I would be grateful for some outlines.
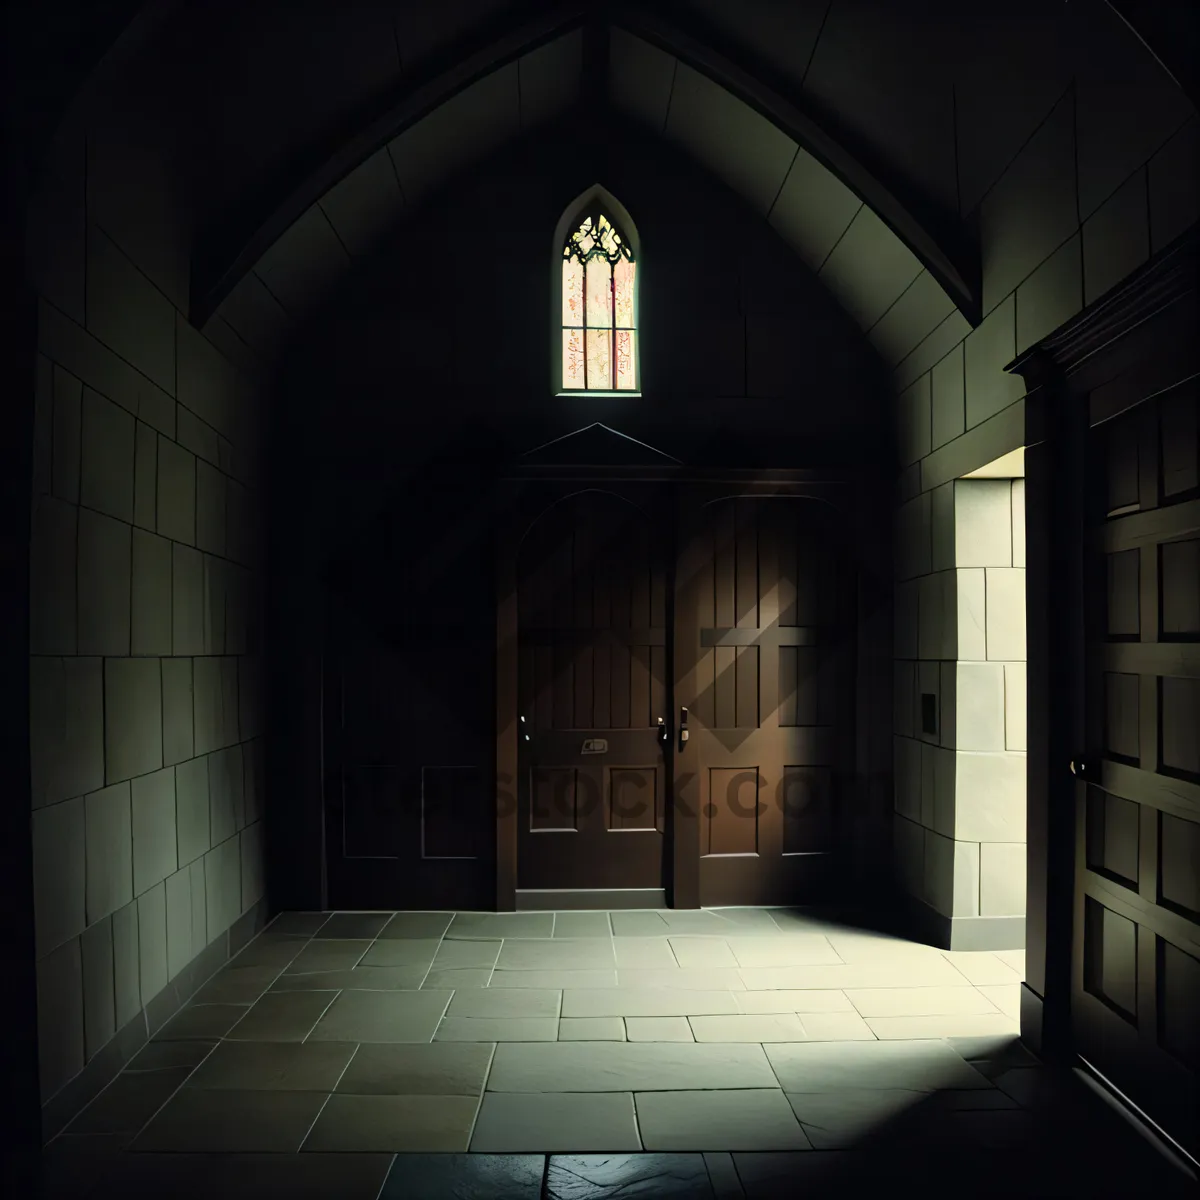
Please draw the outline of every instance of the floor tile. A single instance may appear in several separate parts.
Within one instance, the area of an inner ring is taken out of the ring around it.
[[[732,994],[743,1013],[798,1013],[855,1012],[854,1008],[843,992],[836,990],[777,990],[773,991],[736,991]]]
[[[840,964],[844,961],[824,937],[813,935],[781,935],[773,937],[732,937],[728,939],[730,949],[736,960],[735,965],[746,968],[787,967]]]
[[[615,966],[615,957],[611,940],[582,938],[581,939],[507,940],[503,943],[496,965],[498,969],[510,970],[583,969],[601,969]]]
[[[592,937],[611,938],[612,932],[607,912],[558,912],[554,916],[553,938],[577,938]]]
[[[325,1093],[306,1092],[226,1091],[182,1088],[155,1116],[132,1145],[132,1151],[235,1153],[240,1152],[297,1152],[327,1098]]]
[[[226,1195],[214,1191],[213,1177],[220,1160],[219,1156],[206,1153],[124,1153],[111,1162],[102,1179],[93,1179],[93,1188],[87,1191],[70,1191],[69,1200],[80,1200],[81,1195],[98,1200],[117,1197],[124,1200],[209,1200],[214,1195]]]
[[[426,1154],[410,1153],[397,1156],[378,1200],[428,1200],[435,1197],[444,1197],[456,1200],[541,1200],[545,1159],[544,1155],[480,1154]]]
[[[359,967],[388,967],[419,966],[427,969],[432,963],[441,942],[437,939],[387,939],[373,942],[359,961]]]
[[[1020,1009],[1021,983],[1003,983],[990,985],[979,985],[977,990],[983,994],[1000,1012],[1019,1021],[1020,1015]]]
[[[1018,1109],[991,1109],[974,1111],[961,1111],[948,1114],[937,1128],[939,1139],[953,1145],[969,1145],[982,1148],[1005,1149],[1036,1146],[1045,1131],[1038,1114]]]
[[[136,1135],[182,1085],[193,1069],[186,1066],[150,1072],[120,1073],[66,1128],[70,1134]]]
[[[333,914],[326,912],[311,912],[294,911],[278,914],[266,928],[265,932],[277,935],[286,935],[312,937],[323,927]]]
[[[490,913],[457,913],[444,935],[449,939],[510,938],[552,938],[554,919],[554,913]]]
[[[161,1070],[180,1067],[195,1067],[207,1056],[218,1043],[214,1040],[185,1040],[176,1042],[168,1041],[153,1041],[148,1043],[134,1057],[124,1069],[125,1073]]]
[[[625,1017],[626,1037],[629,1042],[692,1042],[696,1040],[686,1017],[677,1016],[667,1017]]]
[[[472,1152],[607,1153],[638,1151],[642,1148],[634,1113],[633,1097],[630,1093],[586,1094],[579,1093],[502,1095],[489,1092],[484,1095],[471,1141]]]
[[[613,942],[617,966],[621,968],[656,968],[675,969],[680,965],[671,948],[669,941],[664,937],[644,938],[622,937],[615,938]]]
[[[985,1061],[1013,1066],[1037,1066],[1041,1063],[1014,1034],[986,1037],[954,1037],[947,1039],[952,1048],[968,1061]]]
[[[558,1041],[626,1041],[625,1023],[621,1017],[608,1016],[606,1017],[562,1018],[559,1022]]]
[[[303,1042],[339,993],[335,991],[268,992],[247,1011],[245,1016],[225,1035],[227,1039],[242,1041]]]
[[[235,958],[231,959],[229,966],[237,968],[256,966],[275,966],[282,970],[298,956],[308,943],[308,937],[267,933],[257,935]]]
[[[433,961],[434,967],[438,969],[469,968],[485,968],[490,970],[494,967],[502,945],[501,940],[492,940],[452,941],[446,940],[440,943]]]
[[[866,964],[886,962],[894,964],[920,964],[942,958],[942,952],[935,947],[893,936],[869,931],[829,929],[825,934],[825,939],[847,964]]]
[[[990,1083],[941,1040],[895,1042],[815,1042],[767,1045],[764,1050],[780,1086],[787,1092],[814,1092],[853,1087],[898,1088],[919,1091],[946,1089],[988,1088]]]
[[[713,1200],[714,1194],[704,1156],[698,1153],[639,1153],[626,1155],[552,1155],[546,1165],[545,1200],[614,1200],[618,1197],[634,1197],[649,1200]]]
[[[414,938],[422,939],[443,937],[450,925],[454,914],[447,912],[397,912],[377,935],[381,939]]]
[[[769,908],[765,910],[772,921],[781,932],[802,932],[823,931],[828,926],[829,922],[815,918],[809,909]]]
[[[269,989],[273,992],[292,991],[357,989],[362,990],[415,990],[421,987],[427,978],[427,968],[418,966],[403,967],[359,967],[345,970],[307,973],[294,975],[281,974]]]
[[[435,1042],[555,1042],[558,1036],[558,1017],[478,1018],[467,1018],[447,1016],[438,1027],[434,1037]]]
[[[1018,973],[1023,981],[1025,975],[1026,953],[1022,948],[1017,950],[997,951],[993,952],[1003,963]]]
[[[335,1042],[316,1043],[225,1041],[187,1078],[186,1087],[237,1090],[294,1090],[318,1092],[331,1092],[356,1051],[353,1044]]]
[[[86,1200],[97,1195],[115,1166],[128,1156],[122,1153],[129,1140],[127,1135],[63,1135],[56,1138],[42,1150],[40,1188],[37,1193],[41,1200]]]
[[[857,1011],[864,1017],[897,1016],[930,1016],[937,1015],[994,1013],[996,1009],[992,1002],[973,986],[848,989],[846,995]]]
[[[875,1040],[875,1036],[866,1022],[856,1013],[835,1013],[814,1013],[804,1014],[800,1018],[807,1040],[818,1041]]]
[[[674,937],[669,940],[669,945],[677,966],[684,968],[736,968],[740,965],[725,938],[707,937]]]
[[[805,1039],[805,1028],[799,1017],[792,1013],[776,1014],[714,1016],[696,1016],[691,1018],[691,1027],[697,1042],[718,1042],[722,1043],[753,1042],[761,1043],[801,1041]]]
[[[245,1016],[251,1006],[230,1004],[192,1004],[184,1008],[153,1036],[155,1041],[212,1040],[225,1036],[232,1027]]]
[[[663,910],[661,916],[671,935],[700,935],[723,936],[729,932],[729,923],[715,912],[707,910]]]
[[[307,942],[305,946],[288,965],[287,970],[291,974],[350,969],[357,965],[372,943],[365,939],[349,940],[315,940]]]
[[[911,961],[884,961],[838,965],[834,964],[790,967],[742,968],[738,972],[747,990],[843,990],[855,988],[873,988],[954,985],[963,984],[963,976],[941,956]]]
[[[434,965],[420,982],[420,987],[424,990],[441,990],[482,989],[488,986],[492,973],[491,968],[462,968],[440,969]]]
[[[479,1102],[476,1096],[435,1096],[351,1095],[338,1093],[330,1097],[304,1142],[304,1151],[345,1152],[466,1151]]]
[[[990,952],[959,952],[945,951],[942,956],[963,976],[972,984],[985,985],[1021,982],[1021,974]]]
[[[562,1015],[568,1017],[616,1016],[631,1017],[691,1016],[733,1014],[739,1011],[732,992],[726,991],[703,991],[684,989],[661,989],[642,987],[621,987],[609,989],[567,989],[563,992]]]
[[[795,1200],[796,1196],[861,1195],[864,1191],[847,1182],[855,1179],[858,1173],[853,1152],[823,1151],[815,1149],[807,1152],[785,1152],[734,1153],[733,1160],[744,1191],[745,1200]]]
[[[390,912],[334,912],[314,936],[321,939],[374,939],[392,919],[394,914]]]
[[[446,1016],[451,1017],[490,1018],[533,1017],[552,1017],[558,1019],[562,994],[557,990],[505,989],[479,989],[457,992],[451,1001]]]
[[[617,973],[615,969],[602,970],[547,970],[533,971],[511,970],[497,970],[493,973],[488,986],[492,988],[512,987],[534,989],[586,989],[615,988],[617,984]]]
[[[742,990],[745,986],[738,969],[713,967],[694,969],[663,969],[619,968],[617,972],[618,987],[655,988],[681,990],[710,990],[715,989]]]
[[[269,966],[265,967],[227,967],[220,971],[198,990],[192,999],[192,1003],[200,1004],[221,1003],[250,1004],[259,998],[271,985],[280,974],[281,968]]]
[[[301,1154],[248,1154],[224,1156],[214,1162],[208,1181],[210,1196],[228,1200],[330,1200],[376,1200],[393,1161],[392,1154],[357,1154],[315,1155]]]
[[[779,926],[774,922],[769,911],[761,908],[720,908],[708,910],[722,922],[726,922],[735,927],[728,933],[742,935],[774,935],[780,932]]]
[[[879,1039],[942,1038],[953,1036],[985,1036],[989,1034],[1019,1033],[1019,1021],[1000,1013],[986,1014],[956,1014],[937,1016],[902,1016],[867,1018],[867,1024]]]
[[[1042,1066],[1026,1067],[1003,1066],[999,1069],[988,1072],[986,1068],[994,1064],[975,1063],[975,1067],[982,1073],[988,1073],[995,1087],[1024,1107],[1045,1111],[1066,1098],[1068,1087],[1062,1071]],[[1077,1095],[1071,1098],[1078,1103],[1079,1099]]]
[[[481,1095],[493,1054],[492,1044],[463,1043],[398,1044],[361,1044],[335,1086],[338,1093],[365,1095],[409,1095],[476,1096]]]
[[[498,1044],[487,1086],[493,1092],[552,1092],[569,1079],[572,1091],[584,1092],[667,1090],[693,1090],[707,1088],[758,1088],[779,1086],[761,1046],[682,1043],[617,1043],[557,1042],[546,1044]],[[953,1059],[965,1070],[970,1070],[956,1054]]]
[[[729,1152],[704,1152],[702,1156],[707,1170],[714,1200],[743,1200],[744,1194],[732,1156]]]
[[[791,1106],[813,1146],[818,1149],[849,1149],[873,1136],[877,1136],[884,1127],[901,1116],[931,1103],[930,1094],[911,1090],[872,1088],[844,1088],[833,1091],[786,1094]]]
[[[776,1089],[722,1090],[636,1093],[635,1098],[639,1130],[646,1150],[726,1150],[731,1151],[802,1150],[808,1148],[809,1143],[784,1094]]]
[[[666,921],[658,912],[646,911],[614,911],[609,915],[614,937],[666,937],[669,931]]]
[[[451,993],[431,991],[342,991],[310,1034],[310,1039],[361,1042],[430,1042],[449,1002]]]

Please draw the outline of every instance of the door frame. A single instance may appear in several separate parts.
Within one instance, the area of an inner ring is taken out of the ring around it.
[[[677,539],[678,499],[687,485],[704,484],[730,488],[730,495],[783,495],[824,501],[837,509],[860,546],[869,532],[872,493],[855,472],[831,470],[706,470],[674,466],[652,467],[529,467],[512,468],[498,479],[496,487],[496,738],[495,761],[496,825],[496,911],[515,911],[517,886],[519,709],[518,692],[518,614],[517,555],[528,523],[524,501],[533,490],[551,486],[584,488],[636,484],[662,485],[670,500],[663,518],[671,522],[672,546]],[[665,837],[668,841],[666,891],[669,905],[675,909],[699,907],[699,813],[679,819],[673,800],[674,753],[668,756]],[[855,722],[856,760],[860,762],[863,731]],[[669,595],[674,602],[674,563],[668,563]],[[861,652],[864,635],[864,619],[860,613],[857,641]]]

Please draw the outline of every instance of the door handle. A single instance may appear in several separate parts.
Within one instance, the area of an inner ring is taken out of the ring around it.
[[[658,736],[658,741],[665,746],[668,740],[668,729],[662,716],[657,718]]]
[[[680,711],[679,742],[681,750],[689,738],[689,733],[687,724],[688,716],[688,708],[682,707]]]
[[[1069,768],[1072,775],[1082,782],[1094,782],[1094,771],[1093,766],[1094,760],[1088,756],[1077,756],[1070,761]]]

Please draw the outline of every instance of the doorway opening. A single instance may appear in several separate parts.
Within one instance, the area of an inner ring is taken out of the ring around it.
[[[958,634],[953,656],[942,662],[938,739],[953,766],[938,783],[936,804],[941,820],[949,825],[952,864],[948,886],[938,898],[944,914],[963,929],[956,948],[1008,950],[1023,948],[1026,890],[1027,747],[1025,509],[1024,452],[1022,447],[948,484],[941,500],[941,537],[947,539],[942,552],[953,554]]]

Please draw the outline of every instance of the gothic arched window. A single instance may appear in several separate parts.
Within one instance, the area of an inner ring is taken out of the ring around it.
[[[590,209],[568,233],[562,246],[561,281],[562,346],[561,392],[637,392],[639,384],[636,289],[636,263],[632,246],[606,212],[598,206]]]

